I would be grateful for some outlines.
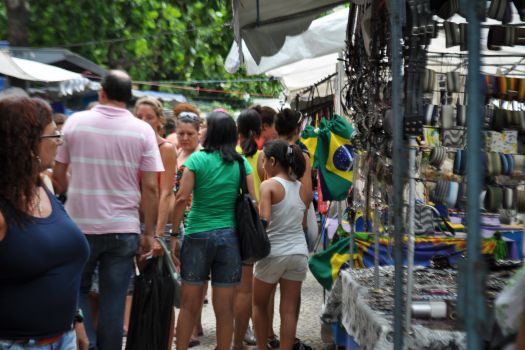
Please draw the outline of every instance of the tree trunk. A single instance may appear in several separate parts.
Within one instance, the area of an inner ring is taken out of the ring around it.
[[[11,46],[28,46],[28,25],[27,27],[29,12],[29,8],[27,0],[4,0],[7,12],[8,24],[8,40]]]

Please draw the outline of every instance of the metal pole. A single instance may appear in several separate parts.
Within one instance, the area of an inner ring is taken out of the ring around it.
[[[409,136],[409,196],[408,200],[409,202],[408,211],[408,247],[407,258],[408,262],[406,299],[405,318],[406,323],[405,328],[408,333],[411,327],[411,315],[412,299],[413,285],[414,277],[413,279],[414,260],[415,232],[414,223],[415,199],[416,171],[415,166],[416,160],[417,142],[415,136]]]
[[[374,214],[374,281],[375,289],[380,289],[379,266],[379,240],[380,230],[379,226],[380,222],[380,212],[376,205],[373,212]]]
[[[402,26],[404,23],[404,18],[405,0],[391,0],[389,8],[391,31],[392,69],[392,107],[394,120],[393,141],[394,148],[393,153],[393,186],[394,232],[395,246],[394,250],[395,270],[394,303],[394,350],[402,350],[403,344],[403,236],[403,222],[402,218],[403,198],[403,168],[404,164],[403,157],[403,117],[401,107],[402,98],[401,94],[403,89],[402,79],[402,61],[401,44]]]
[[[480,120],[482,99],[479,81],[480,77],[480,23],[485,11],[485,1],[475,0],[462,0],[462,4],[465,11],[468,24],[468,80],[467,93],[468,99],[467,116],[468,120],[467,137],[467,227],[467,260],[464,268],[460,270],[460,280],[467,282],[459,284],[462,289],[462,296],[465,325],[467,336],[467,349],[482,349],[482,339],[483,325],[486,321],[485,316],[485,300],[483,290],[485,271],[481,256],[480,217],[480,195],[482,183],[481,164],[481,118]]]

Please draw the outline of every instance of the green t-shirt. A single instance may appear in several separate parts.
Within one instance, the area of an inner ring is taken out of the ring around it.
[[[235,228],[235,206],[240,184],[239,183],[240,174],[238,162],[227,163],[222,160],[219,152],[207,153],[203,151],[199,151],[192,154],[187,160],[184,165],[195,174],[195,182],[192,197],[192,201],[188,219],[188,225],[185,231],[186,234],[208,231],[223,228]],[[252,174],[252,168],[245,158],[244,163],[247,175]]]

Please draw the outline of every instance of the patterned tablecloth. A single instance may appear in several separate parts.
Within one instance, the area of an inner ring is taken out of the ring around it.
[[[393,266],[380,267],[381,292],[377,292],[372,289],[373,269],[345,270],[341,272],[328,296],[322,316],[323,320],[327,322],[340,321],[349,335],[351,335],[362,350],[381,349],[392,349],[394,336],[393,325],[393,296],[391,292],[393,287],[394,273]],[[405,349],[426,349],[430,350],[455,349],[466,349],[466,338],[465,333],[456,329],[455,321],[449,320],[440,321],[424,320],[414,320],[411,333],[404,338]],[[450,291],[449,298],[455,299],[455,288],[454,283],[456,272],[452,270],[432,271],[432,276],[426,276],[425,268],[415,272],[415,291],[425,288],[437,288]]]

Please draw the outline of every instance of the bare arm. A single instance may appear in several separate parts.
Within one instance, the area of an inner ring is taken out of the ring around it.
[[[195,181],[195,175],[192,171],[187,168],[184,168],[183,177],[182,175],[180,187],[175,197],[175,203],[173,211],[172,224],[173,222],[173,231],[177,230],[180,226],[184,213],[186,207],[190,196],[193,190]]]
[[[306,170],[304,174],[299,181],[301,182],[302,186],[301,188],[302,196],[301,196],[305,202],[306,207],[308,208],[313,198],[313,190],[311,172],[311,164],[310,159],[307,155],[303,153],[306,163]]]
[[[4,217],[2,213],[0,211],[0,240],[1,242],[4,238],[7,230],[7,224]]]
[[[153,254],[153,250],[155,246],[154,229],[154,225],[156,221],[158,208],[158,195],[157,172],[142,172],[141,178],[142,188],[141,190],[144,203],[148,203],[143,207],[144,219],[144,230],[142,238],[141,236],[141,241],[139,253],[142,257]]]
[[[67,173],[68,167],[70,165],[56,161],[53,169],[52,180],[55,187],[54,189],[56,194],[62,194],[66,192],[68,187],[69,181]]]
[[[156,225],[156,234],[163,237],[166,224],[169,216],[170,202],[173,195],[173,181],[177,165],[176,155],[174,146],[166,143],[167,144],[162,145],[160,151],[165,171],[160,174],[160,191],[158,209],[158,213]]]
[[[184,213],[186,207],[190,196],[193,190],[195,182],[195,175],[192,171],[185,167],[181,180],[179,189],[176,194],[172,217],[173,231],[178,232],[181,224]],[[170,249],[173,260],[177,266],[180,266],[180,262],[178,259],[177,249],[178,241],[175,237],[172,237],[170,241]]]
[[[265,220],[269,223],[271,219],[271,208],[272,204],[271,199],[271,181],[267,180],[262,182],[260,188],[260,195],[259,212],[261,219]]]

